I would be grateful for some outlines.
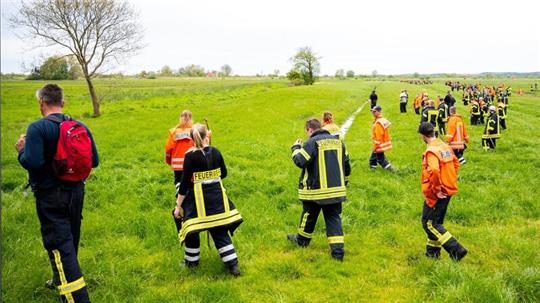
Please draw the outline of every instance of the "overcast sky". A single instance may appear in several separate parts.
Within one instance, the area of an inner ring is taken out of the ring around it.
[[[218,70],[224,64],[230,64],[234,74],[272,73],[277,68],[283,74],[292,67],[289,59],[300,46],[311,46],[321,57],[321,74],[333,74],[340,68],[366,74],[376,69],[380,74],[453,72],[468,73],[507,71],[523,72],[540,71],[540,0],[490,1],[459,0],[445,1],[421,0],[396,1],[380,0],[365,1],[263,0],[214,1],[131,0],[132,5],[140,14],[140,22],[145,29],[146,48],[138,55],[129,59],[125,64],[116,67],[116,71],[134,73],[144,70],[157,70],[166,64],[175,69],[190,64],[197,64],[209,69]],[[1,39],[1,72],[22,72],[22,66],[38,62],[38,58],[58,51],[32,48],[31,42],[18,40],[6,23],[6,18],[13,14],[17,1],[0,0],[2,12]]]

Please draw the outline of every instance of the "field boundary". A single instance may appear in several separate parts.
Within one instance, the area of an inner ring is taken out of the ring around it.
[[[340,136],[342,140],[345,139],[346,134],[349,129],[354,121],[356,117],[363,109],[368,102],[369,104],[369,101],[365,101],[358,109],[349,116],[347,120],[343,123],[341,128],[340,129]]]

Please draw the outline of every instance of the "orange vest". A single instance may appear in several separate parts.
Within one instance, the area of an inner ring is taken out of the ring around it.
[[[459,150],[464,149],[464,144],[469,142],[469,137],[467,134],[464,121],[460,115],[455,114],[450,116],[447,123],[448,127],[447,134],[446,133],[447,140],[451,148],[455,150]]]
[[[340,135],[340,130],[339,126],[338,126],[334,123],[329,123],[325,122],[322,127],[324,129],[328,131],[331,135],[338,136]]]
[[[169,130],[169,134],[168,139],[165,146],[165,159],[166,163],[170,165],[172,170],[177,171],[183,171],[184,166],[184,156],[187,150],[193,147],[193,142],[190,135],[191,126],[183,128],[178,124],[176,127]]]
[[[422,97],[423,96],[419,96],[415,98],[414,104],[414,108],[419,108],[421,107]]]
[[[377,153],[385,152],[392,149],[392,145],[391,140],[388,129],[391,124],[389,121],[381,116],[377,117],[372,126],[372,132],[373,150]]]
[[[457,174],[459,167],[459,163],[451,148],[446,144],[437,138],[428,144],[427,148],[423,155],[421,182],[421,187],[428,206],[432,207],[436,204],[438,199],[436,194],[440,191],[449,196],[451,196],[458,192],[457,183]],[[430,160],[438,162],[436,166],[429,165]]]

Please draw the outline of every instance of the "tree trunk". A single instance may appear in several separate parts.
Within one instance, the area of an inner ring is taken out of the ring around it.
[[[99,102],[94,86],[90,77],[86,75],[85,74],[85,79],[87,83],[92,102],[93,108],[93,117],[99,117],[100,115],[100,106]]]

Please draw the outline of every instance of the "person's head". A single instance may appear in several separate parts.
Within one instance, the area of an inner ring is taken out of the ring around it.
[[[63,89],[59,86],[55,84],[47,84],[36,91],[36,97],[39,102],[41,114],[45,116],[50,112],[56,112],[61,111],[64,105],[64,98]]]
[[[434,107],[435,103],[434,100],[429,99],[429,100],[426,101],[426,106],[429,107]]]
[[[455,106],[451,106],[449,109],[450,114],[452,115],[456,114],[457,110],[456,112],[456,108]]]
[[[331,112],[327,111],[323,113],[323,122],[326,123],[332,123],[333,121],[333,114]]]
[[[192,123],[192,112],[189,110],[185,110],[181,113],[179,121],[181,125],[187,127],[191,127]]]
[[[434,128],[432,124],[428,122],[422,122],[419,127],[418,131],[422,137],[423,141],[427,143],[432,139],[435,138]]]
[[[490,105],[488,109],[489,109],[489,111],[493,113],[497,111],[497,109],[494,105]]]
[[[204,147],[204,142],[207,135],[207,130],[205,125],[197,123],[193,125],[190,131],[190,136],[193,141],[196,148],[201,149]]]
[[[451,95],[451,91],[447,91],[447,94],[450,95]]]
[[[372,94],[375,94],[377,92],[374,90],[373,89]]]
[[[318,119],[314,118],[310,118],[312,119],[307,120],[305,124],[305,129],[309,136],[311,136],[312,133],[320,129],[321,127],[321,123]]]
[[[379,117],[381,114],[382,110],[381,106],[377,105],[375,106],[371,109],[371,111],[373,116],[375,117]]]

